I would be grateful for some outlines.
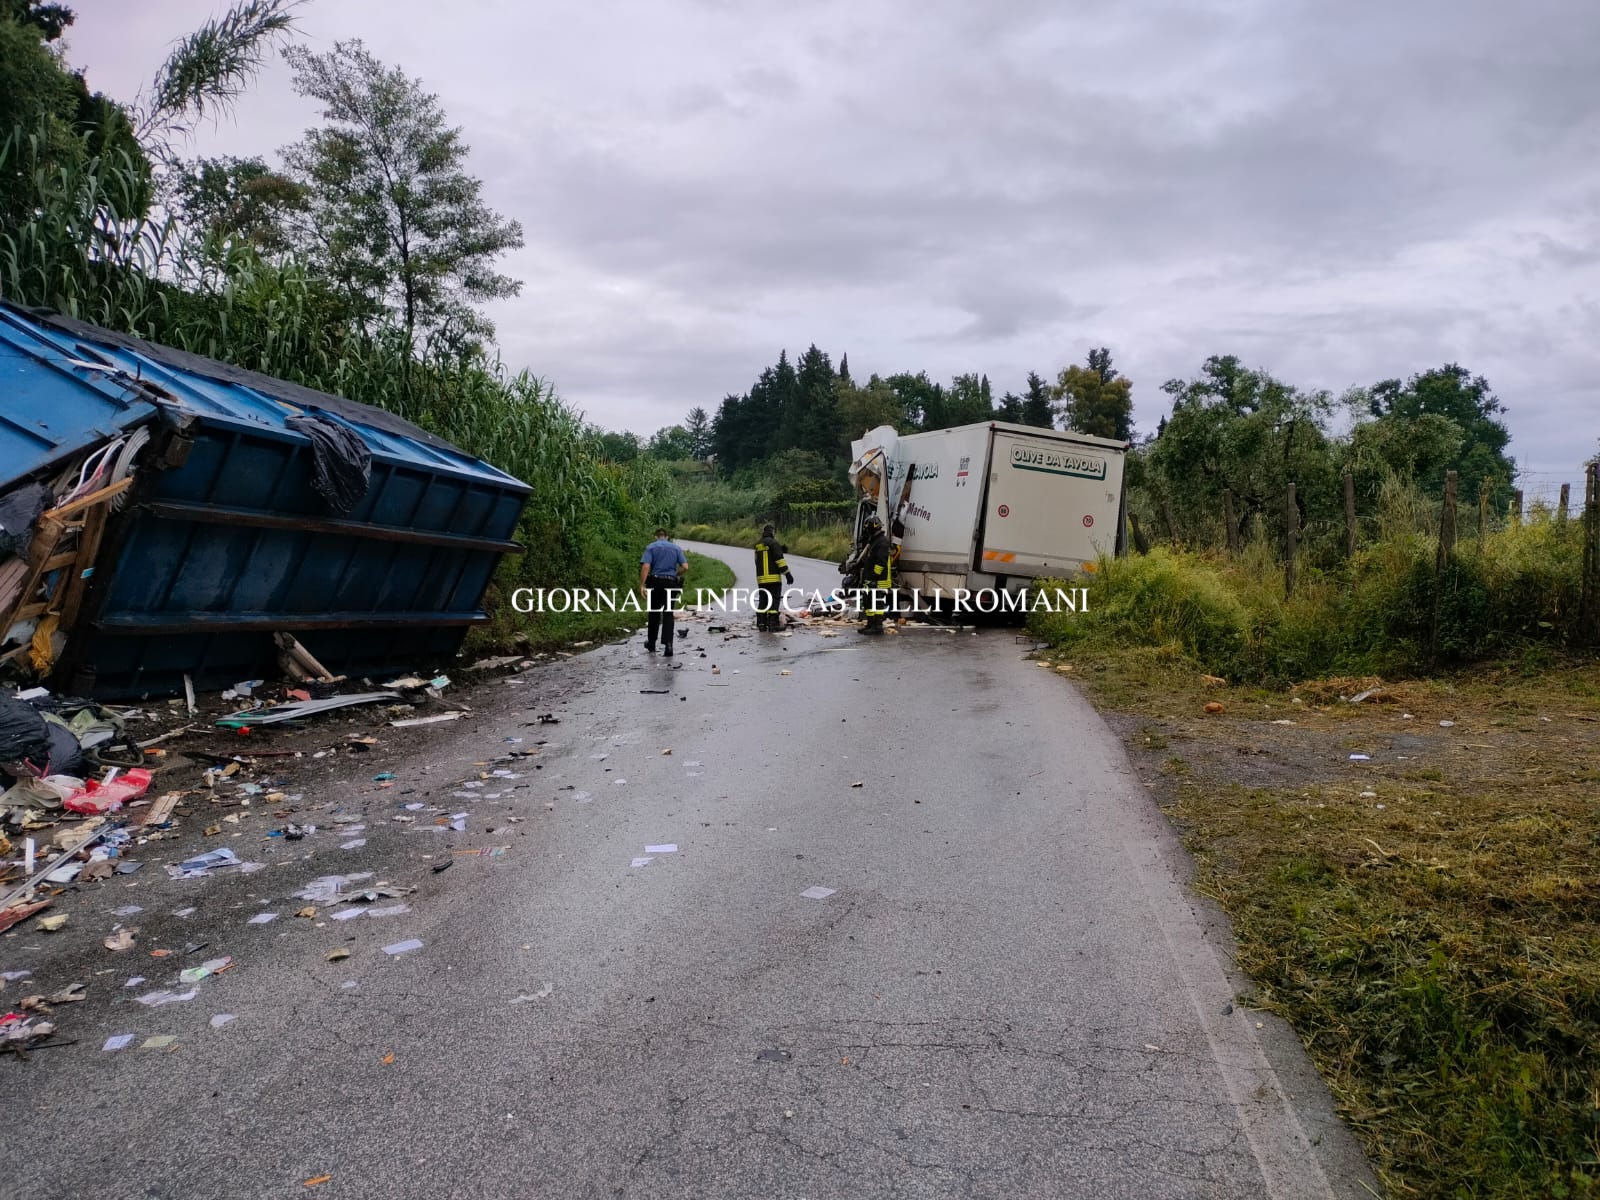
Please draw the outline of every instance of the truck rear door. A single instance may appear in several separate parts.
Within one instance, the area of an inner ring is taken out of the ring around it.
[[[1027,577],[1071,575],[1102,552],[1115,553],[1122,486],[1123,454],[1107,447],[1064,439],[996,430],[991,455],[981,543],[976,569],[990,574]]]

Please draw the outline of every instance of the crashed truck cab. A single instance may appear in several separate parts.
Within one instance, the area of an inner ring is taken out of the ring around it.
[[[864,519],[875,514],[893,534],[896,584],[903,592],[915,590],[924,606],[960,593],[1019,592],[1041,578],[1072,580],[1094,571],[1101,557],[1125,554],[1125,442],[1069,432],[994,421],[902,436],[889,426],[878,427],[852,443],[851,485],[858,500],[853,533],[859,546]]]
[[[525,484],[389,412],[62,317],[0,304],[0,671],[78,695],[111,698],[171,695],[275,674],[279,643],[288,634],[330,670],[353,678],[452,658],[469,627],[487,620],[482,598],[502,554],[521,549],[512,539],[529,490]]]

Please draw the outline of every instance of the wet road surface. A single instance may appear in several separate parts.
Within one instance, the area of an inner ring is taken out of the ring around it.
[[[1227,973],[1224,934],[1185,890],[1183,853],[1109,732],[1068,683],[1029,662],[1011,631],[914,630],[870,640],[845,627],[757,638],[746,616],[689,622],[675,661],[645,655],[640,637],[526,674],[494,715],[431,735],[427,775],[394,768],[411,790],[369,797],[370,844],[359,852],[307,841],[307,859],[234,880],[147,880],[144,905],[173,909],[197,888],[213,889],[218,950],[240,960],[192,1001],[150,1010],[122,998],[74,1031],[81,1044],[0,1065],[6,1197],[1088,1197],[1320,1197],[1369,1196],[1370,1177],[1291,1034],[1265,1016],[1232,1006],[1242,984]],[[360,869],[417,889],[406,912],[345,922],[294,920],[291,893],[316,876]],[[452,856],[430,830],[388,820],[418,801],[467,814],[476,844],[509,846],[503,856]],[[479,781],[491,757],[544,739],[538,755]],[[834,587],[833,566],[792,558],[801,587]],[[0,958],[21,961],[43,939],[25,933]],[[729,559],[749,587],[749,554],[704,547]],[[103,1037],[132,1031],[134,1047],[103,1054]],[[175,1049],[139,1049],[154,1034],[175,1035]],[[391,956],[382,949],[410,938],[422,948]]]

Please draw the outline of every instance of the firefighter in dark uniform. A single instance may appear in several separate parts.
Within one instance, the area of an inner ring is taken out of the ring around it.
[[[866,591],[865,609],[868,619],[860,633],[879,636],[884,633],[885,616],[893,590],[892,545],[880,519],[874,514],[868,517],[862,527],[864,550],[860,560],[859,586]]]
[[[786,548],[777,539],[773,525],[769,523],[762,528],[761,537],[754,548],[757,584],[756,599],[757,620],[756,625],[758,631],[779,631],[780,625],[778,581],[782,578],[793,586],[794,578],[786,562]]]

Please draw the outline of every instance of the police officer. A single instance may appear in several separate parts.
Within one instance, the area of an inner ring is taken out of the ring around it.
[[[646,651],[654,654],[658,631],[662,637],[664,657],[672,657],[674,652],[674,614],[681,588],[681,579],[687,568],[687,560],[681,548],[672,543],[665,528],[656,528],[656,539],[645,548],[641,558],[640,588],[648,607]]]
[[[867,517],[862,527],[864,548],[860,561],[860,586],[867,590],[867,622],[859,632],[870,635],[882,635],[889,598],[892,592],[892,545],[879,517],[874,514]]]
[[[793,585],[794,578],[786,562],[786,547],[777,540],[773,524],[769,523],[762,527],[761,538],[754,547],[757,584],[756,597],[757,631],[779,631],[780,625],[778,583],[780,577],[785,578],[788,584]]]

